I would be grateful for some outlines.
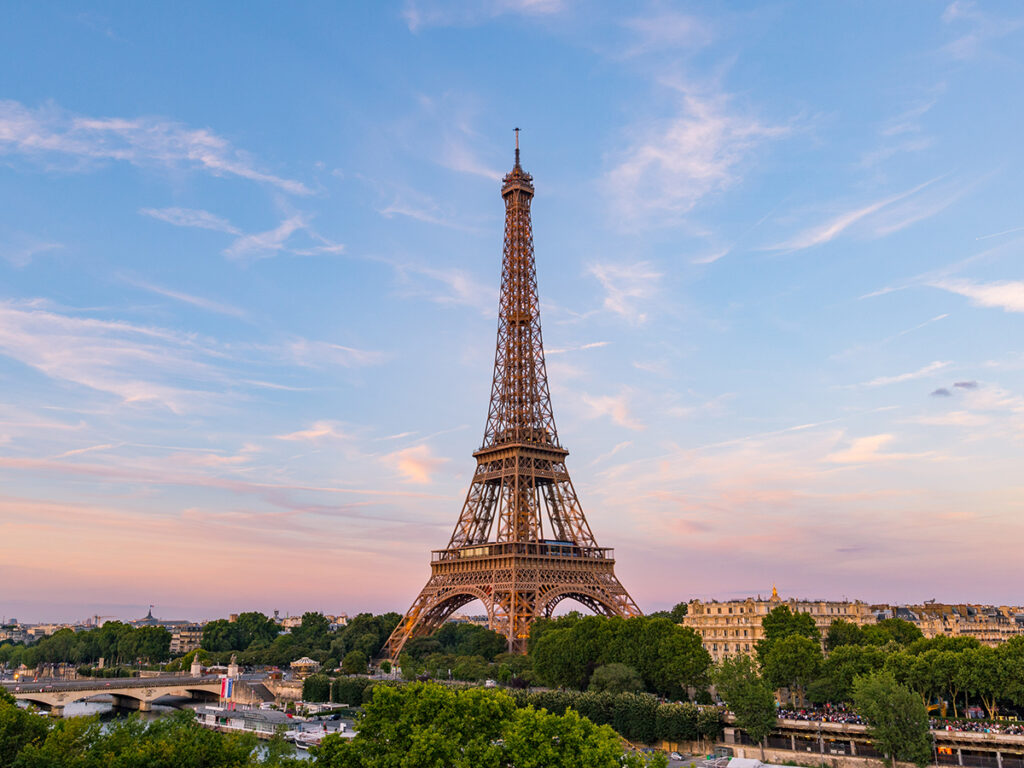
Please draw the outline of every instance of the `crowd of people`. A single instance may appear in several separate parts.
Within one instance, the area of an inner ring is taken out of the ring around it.
[[[959,720],[940,718],[930,718],[930,725],[933,730],[959,731],[979,733],[989,733],[1013,735],[1024,735],[1024,725],[1017,723],[991,722],[976,720]],[[804,709],[796,710],[778,709],[778,718],[800,721],[855,724],[864,725],[863,719],[854,712],[841,707],[833,707],[822,710]]]
[[[831,707],[824,710],[794,710],[778,709],[778,718],[805,721],[853,724],[864,724],[859,715],[842,707]]]
[[[982,733],[990,733],[1014,735],[1024,735],[1024,725],[1017,723],[1008,723],[952,720],[932,718],[930,722],[932,730],[960,731]]]

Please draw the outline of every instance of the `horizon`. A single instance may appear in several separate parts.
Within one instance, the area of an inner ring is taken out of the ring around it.
[[[355,613],[407,610],[458,519],[488,412],[502,250],[501,176],[511,168],[518,125],[523,168],[534,177],[533,232],[554,421],[581,504],[600,546],[614,549],[616,576],[646,613],[695,597],[781,594],[882,603],[1022,604],[1018,542],[1024,539],[1024,216],[1020,209],[1024,156],[1017,129],[1024,118],[1024,11],[1012,2],[860,7],[731,3],[704,7],[655,2],[629,7],[558,0],[496,0],[473,7],[431,0],[366,6],[262,8],[115,6],[76,10],[16,1],[0,34],[7,57],[0,104],[0,496],[0,613],[27,621],[36,610],[74,619],[154,603],[166,618],[225,616],[245,606]],[[502,55],[513,38],[520,53],[513,68]]]

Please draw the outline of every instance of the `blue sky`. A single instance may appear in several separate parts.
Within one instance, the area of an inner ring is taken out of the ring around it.
[[[642,608],[653,611],[685,598],[745,596],[777,587],[788,596],[1019,603],[1017,548],[1024,531],[1024,298],[1021,124],[1024,120],[1024,12],[1016,3],[587,3],[558,0],[416,2],[385,4],[5,4],[0,32],[0,541],[0,612],[26,619],[103,613],[213,616],[236,610],[404,610],[428,575],[429,549],[444,546],[459,512],[482,433],[490,384],[503,219],[499,177],[512,165],[512,127],[522,127],[523,165],[536,177],[535,239],[553,405],[576,485],[599,542],[616,548],[619,575]]]

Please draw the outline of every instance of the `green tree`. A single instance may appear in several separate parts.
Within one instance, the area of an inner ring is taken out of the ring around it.
[[[507,650],[507,641],[504,636],[485,627],[471,624],[457,623],[446,623],[433,636],[440,646],[438,650],[458,656],[482,656],[488,661],[492,661],[497,655]]]
[[[969,671],[964,680],[969,691],[980,698],[990,718],[995,719],[998,709],[998,700],[1005,697],[1008,689],[1007,678],[1009,670],[1003,665],[1001,655],[995,648],[983,646],[963,652],[964,662]]]
[[[223,652],[241,650],[245,649],[242,636],[237,624],[224,619],[219,619],[207,623],[203,628],[201,646],[204,650],[212,652]]]
[[[875,626],[876,629],[885,633],[889,638],[900,645],[907,646],[924,637],[921,631],[914,623],[898,618],[889,618],[878,622]]]
[[[330,623],[324,615],[318,612],[305,612],[300,625],[292,630],[296,643],[314,648],[328,648],[330,644],[329,629]]]
[[[591,677],[588,690],[595,692],[604,692],[615,694],[626,692],[639,692],[644,690],[644,683],[636,670],[629,666],[619,663],[612,663],[598,667]]]
[[[278,626],[268,617],[260,612],[244,612],[238,616],[236,623],[240,641],[246,649],[253,648],[264,648],[270,645],[279,633]]]
[[[351,650],[344,658],[342,662],[342,672],[347,675],[362,674],[366,673],[369,660],[364,652],[360,650]]]
[[[763,662],[774,643],[787,637],[798,635],[816,641],[820,641],[820,634],[815,624],[812,616],[808,613],[793,613],[787,605],[779,605],[762,618],[763,639],[757,642],[756,647],[757,656]]]
[[[385,659],[379,664],[380,669],[383,674],[390,674],[392,667],[390,660]]]
[[[27,746],[41,744],[48,731],[46,722],[38,716],[18,707],[14,697],[0,688],[0,766],[12,766],[18,754]]]
[[[822,662],[822,657],[819,642],[802,635],[794,634],[779,639],[772,644],[767,654],[761,661],[766,680],[775,688],[787,687],[790,691],[791,699],[804,702],[807,685],[817,676]]]
[[[764,751],[766,738],[776,726],[777,720],[774,696],[770,687],[759,674],[755,660],[749,655],[741,654],[723,659],[713,673],[714,682],[719,695],[726,702],[736,718],[736,725],[746,732],[750,738],[760,745],[762,762],[765,758]]]
[[[347,740],[331,735],[312,751],[317,763],[332,768],[382,768],[403,765],[418,765],[451,768],[495,768],[511,765],[521,768],[539,768],[543,766],[588,766],[610,768],[621,765],[640,768],[644,761],[636,755],[624,756],[618,736],[607,726],[598,726],[573,711],[560,714],[527,706],[519,708],[508,694],[478,689],[458,691],[434,684],[414,684],[400,688],[376,686],[355,738]]]
[[[605,766],[609,768],[624,765],[638,768],[645,763],[642,758],[634,754],[624,758],[620,739],[609,726],[598,726],[571,710],[560,716],[532,708],[516,709],[503,733],[504,745],[503,764],[523,768],[577,768],[581,766]]]
[[[171,634],[166,628],[158,626],[149,626],[136,629],[133,634],[135,638],[137,656],[147,663],[165,662],[170,656],[170,650]]]
[[[650,618],[665,618],[676,624],[680,624],[688,612],[688,603],[684,602],[679,602],[670,610],[653,612],[646,615]]]
[[[816,703],[830,702],[834,703],[851,702],[853,681],[857,676],[876,671],[884,666],[887,655],[883,649],[869,645],[841,645],[833,650],[823,661],[820,668],[820,676],[808,686],[808,697]]]
[[[318,702],[324,702],[329,700],[331,691],[331,681],[325,674],[312,674],[303,681],[302,694],[303,701]]]
[[[897,761],[912,762],[924,768],[931,760],[931,740],[927,710],[921,698],[907,687],[897,682],[890,671],[883,670],[859,677],[854,681],[853,697],[856,710],[867,724],[869,733],[876,747],[891,760],[893,768]]]
[[[851,622],[839,619],[834,619],[831,624],[825,638],[825,647],[830,652],[841,646],[856,645],[863,645],[865,641],[864,632],[861,627]]]

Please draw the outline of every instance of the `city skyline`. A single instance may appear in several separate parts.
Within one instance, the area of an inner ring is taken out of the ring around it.
[[[83,12],[14,3],[0,41],[9,52],[0,104],[0,478],[0,613],[27,621],[70,619],[155,603],[165,618],[214,617],[240,611],[402,612],[429,572],[429,550],[443,548],[463,500],[483,431],[493,358],[502,233],[501,177],[512,166],[513,126],[522,127],[523,164],[535,178],[534,237],[553,409],[582,506],[601,544],[615,549],[616,571],[645,612],[697,597],[745,597],[771,590],[806,599],[850,597],[873,603],[962,602],[1020,604],[1016,547],[1023,533],[1024,285],[1020,199],[1024,15],[1011,3],[852,8],[811,4],[697,7],[653,2],[633,10],[555,0],[497,1],[476,7],[420,2],[340,9],[305,6],[238,14],[227,8],[102,7]]]

